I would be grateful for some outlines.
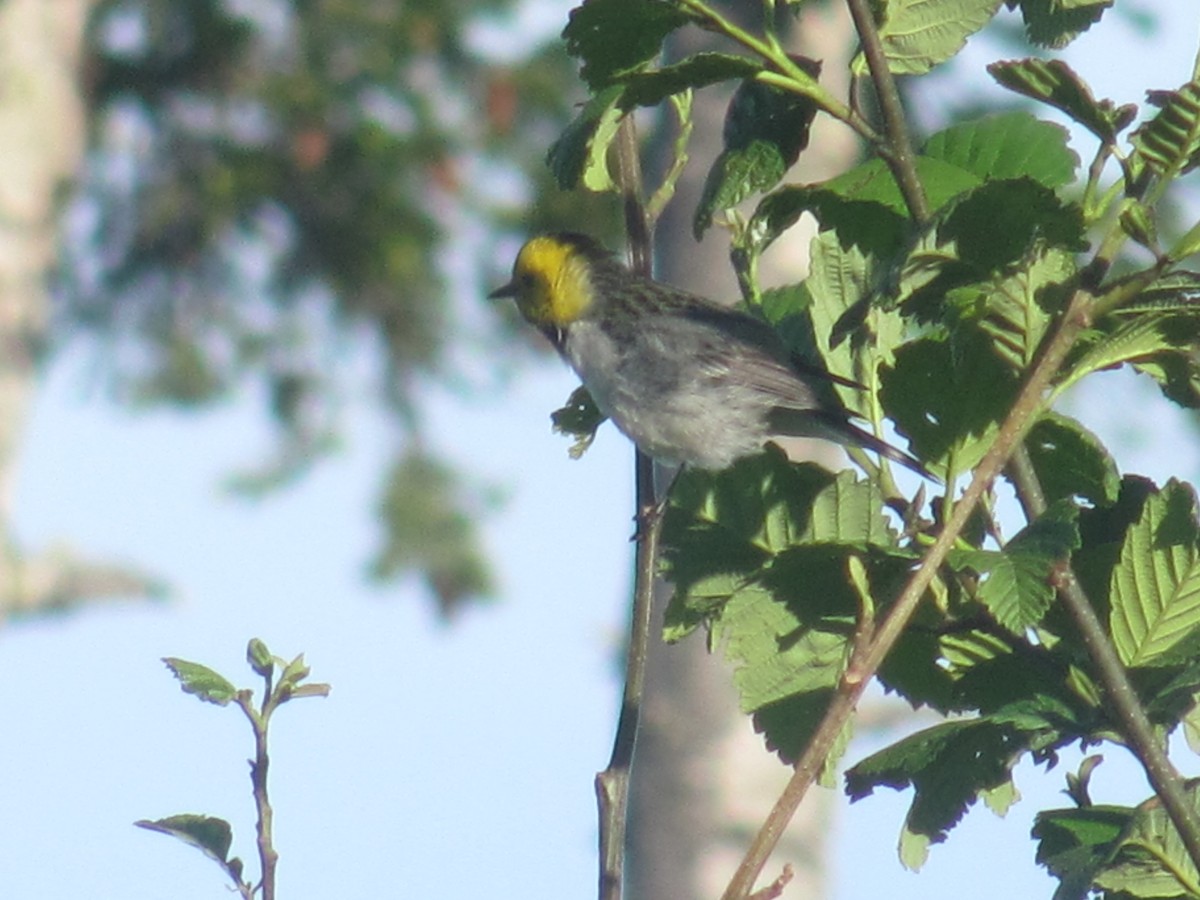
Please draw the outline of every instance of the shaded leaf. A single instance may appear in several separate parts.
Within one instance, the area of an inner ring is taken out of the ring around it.
[[[1061,882],[1054,896],[1060,900],[1086,897],[1095,875],[1110,858],[1114,848],[1132,818],[1133,810],[1127,807],[1091,806],[1084,809],[1045,810],[1036,815],[1032,835],[1038,843],[1036,860]]]
[[[655,106],[667,97],[689,89],[698,89],[732,79],[750,79],[761,70],[761,65],[751,58],[717,53],[698,53],[682,61],[650,71],[632,73],[620,77],[619,81],[623,87],[620,104],[624,110],[636,106]]]
[[[1043,416],[1031,429],[1025,444],[1048,502],[1077,496],[1098,505],[1107,505],[1116,502],[1120,485],[1120,477],[1114,461],[1097,437],[1076,421],[1064,415],[1051,411]]]
[[[1151,92],[1147,100],[1159,108],[1159,112],[1135,131],[1132,136],[1135,153],[1134,159],[1142,161],[1157,175],[1164,176],[1187,172],[1200,164],[1200,82],[1192,81],[1173,91]]]
[[[816,106],[810,98],[750,79],[742,82],[729,104],[723,130],[723,149],[709,171],[693,222],[693,233],[699,239],[710,225],[716,212],[732,208],[754,192],[761,192],[777,184],[808,143],[810,127],[816,112]],[[797,57],[799,68],[815,79],[819,73],[820,63]]]
[[[954,552],[951,557],[952,565],[968,565],[985,577],[978,588],[977,597],[1001,625],[1018,635],[1039,624],[1056,595],[1051,573],[1080,545],[1077,524],[1078,510],[1070,500],[1059,500],[1040,516],[1010,539],[1000,551],[975,550]]]
[[[1042,46],[1054,48],[1064,47],[1101,18],[1105,10],[1112,6],[1114,0],[1061,0],[1055,3],[1044,0],[1020,0],[1019,4],[1025,21],[1027,36],[1032,43]]]
[[[220,818],[191,814],[181,814],[157,820],[140,820],[134,823],[136,826],[172,836],[183,842],[200,850],[207,856],[226,866],[228,865],[228,854],[232,841],[232,830],[228,822]]]
[[[601,192],[610,190],[614,187],[607,164],[607,150],[615,138],[623,112],[618,105],[623,89],[619,86],[611,86],[593,96],[550,148],[547,154],[547,162],[559,187],[564,190],[572,190],[582,183],[589,190]]]
[[[998,83],[1011,90],[1059,109],[1102,141],[1110,144],[1115,142],[1117,134],[1130,124],[1136,115],[1136,105],[1128,104],[1117,107],[1109,99],[1097,101],[1086,83],[1062,60],[1052,59],[1029,58],[1020,60],[995,62],[986,68]]]
[[[563,36],[568,52],[582,61],[581,77],[593,91],[608,87],[617,77],[643,65],[658,55],[664,40],[670,33],[690,21],[691,17],[674,4],[655,0],[586,0],[570,12]]]
[[[984,791],[992,790],[1010,781],[1010,772],[1023,748],[1022,738],[1014,729],[982,719],[947,722],[922,730],[860,761],[845,773],[846,793],[854,800],[860,800],[882,786],[900,789],[910,786],[914,787],[914,798],[904,824],[906,832],[923,836],[931,843],[940,842]],[[905,864],[918,866],[924,857],[905,853]]]

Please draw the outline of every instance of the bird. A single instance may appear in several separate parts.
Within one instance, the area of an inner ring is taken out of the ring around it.
[[[757,317],[630,271],[600,242],[582,233],[558,232],[531,237],[517,253],[510,281],[489,294],[490,299],[513,298],[522,317],[542,333],[578,375],[599,408],[642,451],[659,462],[712,471],[724,470],[740,459],[760,453],[772,438],[785,436],[815,438],[866,449],[930,478],[934,478],[917,459],[852,423],[852,416],[820,382],[835,379],[829,374],[802,368],[770,325]]]

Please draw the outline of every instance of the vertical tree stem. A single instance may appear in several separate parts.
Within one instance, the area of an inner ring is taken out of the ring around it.
[[[638,450],[635,456],[635,504],[637,512],[637,535],[632,606],[621,711],[608,767],[597,775],[595,783],[598,804],[600,857],[599,900],[620,900],[623,889],[629,784],[643,699],[658,545],[661,518],[654,490],[653,461]],[[649,276],[651,268],[650,228],[642,196],[642,184],[636,132],[632,116],[626,116],[622,121],[618,138],[618,182],[622,188],[628,244],[633,269]]]
[[[1150,783],[1175,827],[1194,864],[1200,870],[1200,819],[1194,806],[1185,794],[1181,778],[1158,739],[1112,643],[1069,564],[1059,574],[1057,585],[1059,595],[1076,624],[1110,704],[1112,713],[1130,747],[1142,766]],[[1042,489],[1027,453],[1023,446],[1014,455],[1010,469],[1019,499],[1029,519],[1034,519],[1046,509]]]

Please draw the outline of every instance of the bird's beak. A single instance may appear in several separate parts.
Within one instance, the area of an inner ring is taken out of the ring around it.
[[[514,282],[510,282],[486,295],[489,300],[495,300],[503,298],[514,297],[516,294],[516,287]]]

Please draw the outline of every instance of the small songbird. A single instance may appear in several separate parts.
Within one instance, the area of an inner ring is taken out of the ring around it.
[[[760,452],[767,441],[776,436],[816,438],[866,449],[932,478],[918,460],[851,423],[851,414],[818,384],[823,375],[800,370],[775,330],[758,318],[631,272],[597,241],[579,233],[556,233],[532,238],[522,247],[515,262],[511,281],[491,294],[491,298],[514,297],[522,317],[540,330],[577,373],[599,408],[645,453],[661,462],[681,464],[707,470],[722,470],[741,458]]]

